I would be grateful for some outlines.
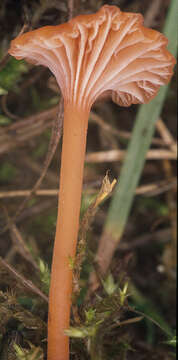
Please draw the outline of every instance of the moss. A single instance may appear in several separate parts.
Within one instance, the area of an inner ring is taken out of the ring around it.
[[[2,71],[1,69],[0,76],[0,88],[2,93],[2,90],[5,94],[8,91],[13,89],[14,90],[14,87],[21,78],[22,74],[27,72],[28,70],[27,64],[23,61],[24,60],[19,61],[12,57],[11,57]],[[15,87],[16,91],[17,89],[17,87]]]
[[[11,164],[7,162],[5,162],[1,165],[0,170],[0,182],[7,182],[9,181],[16,176],[17,172],[17,169]]]

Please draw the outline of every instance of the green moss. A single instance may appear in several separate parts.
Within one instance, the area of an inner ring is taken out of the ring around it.
[[[144,197],[140,199],[139,198],[138,205],[140,209],[140,210],[145,209],[154,211],[157,215],[162,216],[167,216],[169,212],[168,206],[164,203],[159,200],[160,199],[148,198]]]
[[[44,141],[40,143],[35,149],[32,154],[33,158],[36,159],[40,158],[46,154],[48,147],[48,143]]]
[[[42,288],[45,293],[47,294],[49,293],[50,279],[50,272],[47,264],[41,259],[39,259],[39,264],[40,276],[43,286]]]
[[[0,182],[5,182],[9,181],[13,178],[14,178],[17,173],[17,169],[14,166],[7,162],[5,162],[1,165],[0,170]]]
[[[22,74],[27,72],[28,70],[28,68],[25,62],[21,60],[22,61],[16,60],[16,59],[12,57],[7,63],[6,65],[0,73],[0,88],[2,93],[2,91],[5,93],[13,88],[20,79]]]
[[[44,217],[43,215],[39,215],[33,220],[33,224],[41,229],[38,229],[43,231],[43,232],[51,234],[52,231],[54,231],[56,223],[57,211],[56,209],[52,211],[51,212],[47,217],[46,215],[45,220],[44,222]]]
[[[0,126],[2,126],[7,125],[11,123],[11,120],[7,117],[3,115],[0,114]],[[1,87],[0,89],[0,96],[1,94]]]

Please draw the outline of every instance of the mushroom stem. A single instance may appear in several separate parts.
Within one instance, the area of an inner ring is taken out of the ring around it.
[[[79,223],[84,163],[89,112],[89,109],[80,109],[75,106],[76,105],[64,104],[64,125],[61,168],[60,177],[59,206],[53,255],[49,302],[48,331],[48,360],[69,360],[69,337],[65,335],[64,330],[69,327],[72,286],[72,270],[70,266],[70,258],[74,259],[75,257]]]

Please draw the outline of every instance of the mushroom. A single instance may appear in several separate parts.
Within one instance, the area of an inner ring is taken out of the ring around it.
[[[43,65],[49,68],[56,78],[64,99],[64,125],[61,168],[60,175],[59,210],[57,220],[55,241],[53,254],[49,304],[48,331],[48,360],[69,360],[69,341],[63,330],[69,328],[72,285],[72,270],[69,264],[69,258],[75,259],[76,246],[78,233],[84,162],[88,122],[90,108],[97,98],[103,95],[108,95],[118,104],[122,106],[129,106],[133,104],[149,102],[157,93],[159,87],[170,80],[175,59],[166,49],[167,41],[166,37],[155,30],[144,28],[143,23],[143,17],[139,14],[121,12],[118,7],[105,5],[95,14],[78,16],[64,24],[56,26],[48,26],[23,34],[12,41],[9,53],[17,59],[23,58],[36,65]]]

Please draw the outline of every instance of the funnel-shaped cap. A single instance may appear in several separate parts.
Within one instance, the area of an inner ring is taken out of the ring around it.
[[[123,106],[127,106],[138,103],[146,103],[155,96],[160,86],[168,82],[172,74],[172,71],[175,61],[174,57],[166,50],[167,40],[165,36],[154,30],[146,28],[142,25],[143,19],[140,14],[121,12],[118,7],[105,5],[97,13],[90,15],[80,15],[67,23],[57,26],[48,26],[23,34],[12,41],[9,53],[19,59],[25,58],[29,62],[46,66],[52,71],[60,87],[66,102],[74,102],[81,106],[91,106],[94,101],[101,95],[106,92],[111,94],[113,100]]]

